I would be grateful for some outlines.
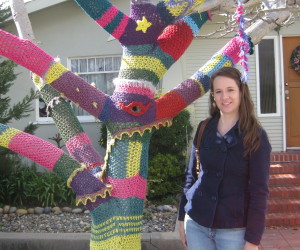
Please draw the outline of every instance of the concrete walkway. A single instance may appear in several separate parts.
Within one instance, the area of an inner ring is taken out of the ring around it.
[[[284,228],[272,229],[266,229],[262,239],[261,244],[259,248],[261,250],[278,250],[276,249],[285,250],[300,250],[300,228],[299,226],[297,227]]]
[[[0,233],[0,250],[89,250],[89,233],[11,233]],[[300,250],[300,227],[296,228],[278,229],[266,229],[259,250]],[[142,235],[142,250],[183,250],[183,248],[178,235],[178,232],[164,232],[162,233],[157,232],[153,233],[146,233]]]

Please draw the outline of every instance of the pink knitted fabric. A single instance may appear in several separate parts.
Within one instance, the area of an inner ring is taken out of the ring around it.
[[[234,64],[238,63],[239,59],[240,61],[239,53],[241,49],[242,41],[240,37],[235,37],[221,49],[222,52],[227,55],[232,59]]]
[[[143,199],[145,198],[146,190],[146,182],[148,182],[139,175],[136,175],[136,176],[124,179],[116,179],[111,177],[107,177],[107,182],[111,184],[114,188],[112,192],[112,196],[115,197],[121,198],[136,197]]]
[[[63,153],[63,151],[52,144],[34,136],[23,132],[20,132],[12,138],[9,144],[9,149],[13,150],[14,152],[22,154],[28,158],[50,170],[53,171],[54,166]],[[24,153],[24,148],[26,148],[26,156]]]
[[[30,41],[21,39],[19,37],[11,35],[11,34],[4,31],[0,30],[0,54],[9,58],[19,64],[29,69],[34,72],[38,75],[42,77],[48,69],[53,61],[53,58]]]
[[[74,150],[84,145],[88,144],[92,144],[92,142],[89,137],[88,137],[86,133],[82,132],[83,133],[78,134],[70,139],[67,143],[66,141],[66,146],[70,154],[71,154],[75,151]]]
[[[122,36],[129,21],[129,17],[127,16],[123,16],[123,17],[119,25],[119,28],[115,30],[112,34],[112,36],[113,36],[117,39],[118,39]]]
[[[149,97],[149,98],[153,98],[154,97],[154,93],[149,90],[148,88],[136,87],[129,86],[123,85],[117,85],[115,89],[115,92],[124,92],[138,94],[145,95]]]
[[[118,13],[118,9],[114,6],[111,6],[109,10],[102,15],[97,21],[96,19],[96,23],[97,23],[101,26],[105,26],[111,22],[115,17]]]

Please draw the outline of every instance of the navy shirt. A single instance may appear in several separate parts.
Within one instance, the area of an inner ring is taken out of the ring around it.
[[[195,167],[196,163],[196,159],[194,151],[197,137],[198,129],[197,131],[192,148],[189,165],[186,172],[186,178],[183,195],[180,203],[179,216],[178,220],[183,220],[186,212],[193,220],[204,227],[213,228],[239,228],[246,227],[245,240],[256,245],[259,245],[264,229],[268,194],[268,188],[271,147],[266,132],[262,129],[259,130],[260,136],[260,146],[256,151],[252,152],[250,156],[244,157],[244,153],[243,138],[239,132],[237,124],[230,129],[223,137],[217,132],[218,116],[215,116],[207,125],[202,136],[200,147],[201,172],[198,179]]]

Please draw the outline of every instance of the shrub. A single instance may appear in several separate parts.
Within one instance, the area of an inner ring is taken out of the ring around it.
[[[158,153],[169,154],[176,156],[180,163],[181,164],[185,165],[186,154],[186,150],[188,145],[188,141],[191,139],[191,135],[193,128],[190,122],[190,113],[186,110],[182,110],[178,115],[173,118],[172,126],[168,127],[163,127],[153,133],[150,144],[149,151],[149,157],[150,159],[156,156]]]
[[[0,176],[0,204],[8,204],[18,206],[55,206],[64,204],[71,205],[75,205],[75,195],[72,189],[68,188],[65,182],[52,172],[38,173],[34,165],[30,166],[24,165],[20,167],[12,166],[5,166],[6,173]]]
[[[170,154],[163,155],[165,154],[158,153],[154,158],[149,161],[148,185],[148,189],[147,196],[150,200],[155,199],[161,198],[161,197],[178,193],[181,189],[182,180],[184,175],[184,170],[183,166],[179,164],[179,162],[175,156]]]

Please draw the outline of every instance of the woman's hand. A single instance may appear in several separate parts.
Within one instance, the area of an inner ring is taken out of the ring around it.
[[[185,234],[184,225],[184,221],[179,221],[179,230],[180,238],[185,248],[187,248],[186,236]]]
[[[246,242],[244,249],[245,250],[258,250],[258,246],[253,244],[249,242]]]

